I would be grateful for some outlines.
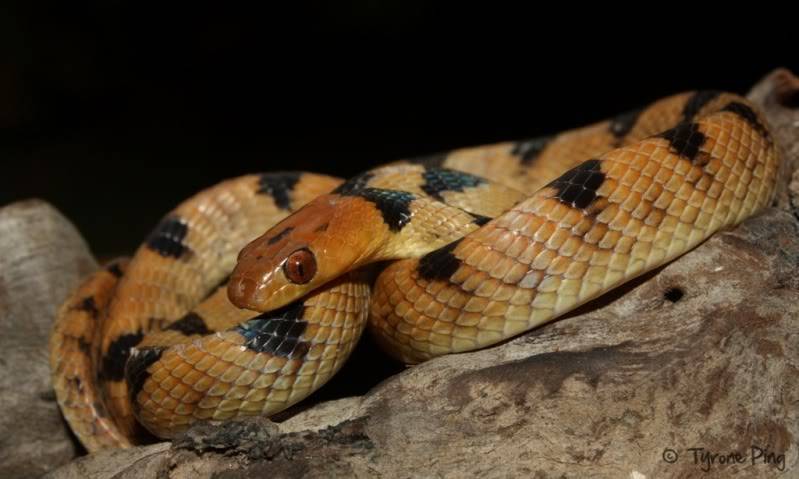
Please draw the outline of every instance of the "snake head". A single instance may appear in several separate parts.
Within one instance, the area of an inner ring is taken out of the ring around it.
[[[368,212],[361,212],[362,206],[357,198],[331,194],[318,197],[302,208],[276,225],[242,249],[228,285],[228,296],[232,303],[241,308],[265,312],[281,307],[305,295],[320,286],[360,266],[376,247],[377,231],[370,231]]]

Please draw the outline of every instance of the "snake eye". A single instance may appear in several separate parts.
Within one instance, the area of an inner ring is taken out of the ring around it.
[[[305,248],[294,251],[289,255],[283,266],[284,273],[287,279],[293,283],[298,284],[304,284],[309,282],[314,276],[317,270],[316,260],[314,254],[309,250]]]

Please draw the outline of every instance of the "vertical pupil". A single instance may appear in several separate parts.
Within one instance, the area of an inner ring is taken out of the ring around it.
[[[304,284],[311,280],[316,272],[316,262],[312,253],[306,249],[302,249],[291,254],[283,265],[283,270],[286,278],[296,284]]]

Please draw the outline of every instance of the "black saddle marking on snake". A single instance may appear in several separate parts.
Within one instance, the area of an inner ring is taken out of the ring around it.
[[[178,259],[190,253],[190,249],[183,242],[188,232],[188,224],[181,218],[177,216],[168,216],[159,223],[146,240],[147,247],[164,257],[170,257]]]
[[[165,328],[165,330],[172,330],[177,331],[187,336],[194,335],[206,335],[212,332],[208,327],[204,319],[196,313],[190,312]]]
[[[643,110],[641,109],[636,109],[618,115],[611,119],[609,129],[612,135],[616,138],[617,142],[625,137],[632,129],[637,122],[638,118]]]
[[[430,281],[437,280],[447,280],[457,271],[462,262],[452,252],[463,239],[460,239],[431,252],[421,257],[417,268],[420,278]]]
[[[717,98],[722,93],[716,90],[705,90],[703,91],[699,91],[693,94],[683,107],[682,114],[684,122],[689,122],[701,111],[703,107]]]
[[[766,127],[761,123],[756,114],[749,106],[739,102],[733,101],[723,107],[721,111],[733,112],[742,118],[764,138],[771,141],[769,133]]]
[[[80,304],[75,307],[76,310],[84,311],[90,315],[93,319],[97,319],[100,313],[93,296],[88,296],[82,300]]]
[[[479,226],[482,226],[493,220],[493,218],[469,212],[466,213],[468,213],[474,218],[473,223]]]
[[[410,193],[402,191],[367,187],[365,188],[340,191],[339,194],[346,196],[357,196],[373,203],[380,212],[384,221],[391,231],[396,232],[400,231],[411,219],[410,203],[417,197]]]
[[[126,380],[129,386],[128,394],[134,407],[139,407],[136,399],[150,373],[147,370],[151,365],[160,359],[165,348],[143,348],[135,351],[125,365],[124,374]]]
[[[106,353],[102,358],[101,366],[99,374],[100,379],[111,381],[120,381],[124,379],[125,371],[125,363],[127,362],[131,349],[141,342],[144,336],[141,330],[136,333],[130,333],[121,335],[111,343]]]
[[[485,183],[484,179],[470,174],[444,168],[426,167],[422,177],[424,182],[420,187],[425,193],[436,200],[443,201],[442,193],[448,191],[463,192],[465,188],[475,187]]]
[[[601,169],[601,161],[596,159],[592,159],[582,163],[568,171],[550,183],[548,186],[556,189],[556,193],[554,197],[562,203],[578,209],[586,209],[593,203],[597,196],[596,190],[605,182],[605,176]]]
[[[352,195],[367,188],[369,181],[376,175],[372,172],[364,172],[346,181],[334,189],[332,193],[343,195]]]
[[[302,174],[301,172],[289,171],[285,172],[268,173],[260,175],[259,184],[258,193],[271,195],[277,207],[284,210],[290,210],[291,206],[291,201],[290,194],[294,189]]]
[[[246,338],[245,347],[259,353],[267,353],[291,359],[300,359],[306,355],[311,345],[300,338],[307,327],[307,322],[300,319],[304,313],[305,307],[302,301],[297,301],[288,305],[250,320],[233,329]]]
[[[435,154],[415,157],[407,160],[410,163],[415,164],[419,164],[424,166],[433,167],[442,167],[448,156],[448,153],[437,153]]]
[[[680,123],[675,127],[657,136],[659,136],[668,140],[670,144],[670,148],[677,154],[694,163],[701,148],[707,139],[704,134],[700,132],[696,123]]]
[[[110,273],[115,277],[117,278],[121,278],[123,276],[123,272],[118,262],[115,261],[106,267],[106,270]]]
[[[526,166],[530,165],[541,153],[553,139],[552,135],[518,142],[514,146],[511,151],[511,153],[519,157],[522,164]]]

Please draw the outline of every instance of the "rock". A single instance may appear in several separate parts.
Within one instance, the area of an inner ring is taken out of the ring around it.
[[[0,376],[0,430],[3,439],[0,443],[0,478],[26,478],[35,477],[71,459],[76,453],[76,446],[60,414],[51,385],[47,348],[48,338],[56,310],[79,280],[98,267],[84,241],[71,223],[46,202],[30,199],[0,209],[0,318],[0,362],[3,372]]]
[[[349,397],[341,399],[323,402],[313,407],[291,417],[278,425],[281,432],[288,433],[293,432],[321,430],[349,420],[360,405],[361,397]]]
[[[84,456],[60,468],[54,473],[46,474],[43,479],[56,477],[63,479],[93,479],[106,478],[125,479],[141,477],[152,478],[156,477],[157,473],[166,466],[165,462],[166,458],[165,452],[170,448],[170,443],[159,443],[151,445],[127,449],[113,449],[105,450],[89,456]]]
[[[755,104],[759,105],[766,115],[774,138],[781,150],[783,157],[782,168],[782,182],[778,185],[777,196],[777,204],[784,209],[791,208],[795,211],[799,210],[799,78],[795,77],[790,71],[781,68],[774,71],[753,87],[748,96]]]
[[[790,174],[797,164],[797,112],[785,90],[785,73],[774,73],[754,89],[751,97],[762,105],[787,158],[778,204],[731,231],[720,233],[680,259],[605,296],[562,319],[490,349],[438,358],[394,375],[363,396],[325,403],[305,410],[277,425],[263,418],[220,424],[197,425],[166,448],[148,450],[145,471],[127,467],[134,456],[119,456],[120,464],[92,458],[80,460],[84,471],[103,471],[88,477],[105,478],[124,470],[125,477],[168,477],[172,478],[221,477],[462,477],[466,476],[560,478],[728,477],[792,477],[799,471],[799,408],[799,223],[791,210]],[[75,465],[53,472],[52,478],[74,477]]]

